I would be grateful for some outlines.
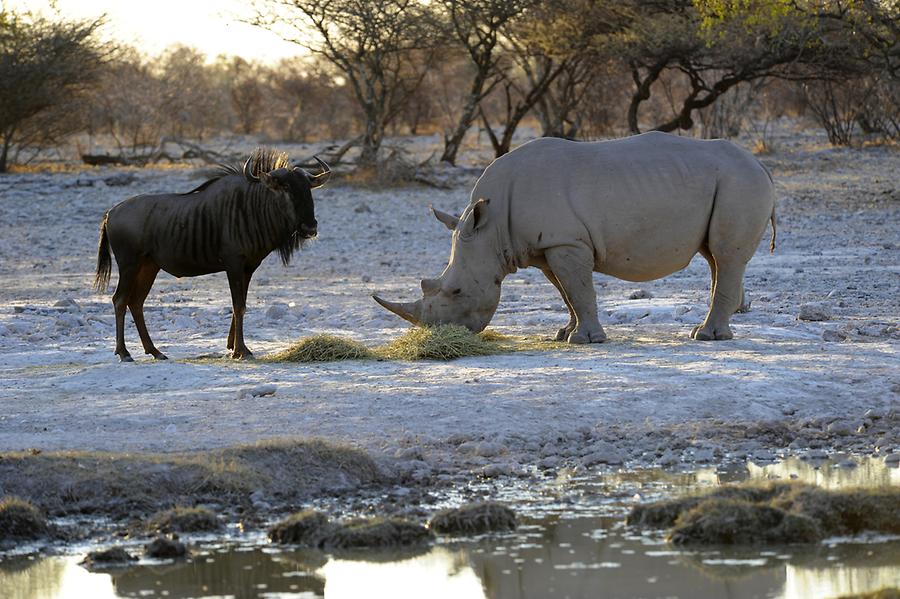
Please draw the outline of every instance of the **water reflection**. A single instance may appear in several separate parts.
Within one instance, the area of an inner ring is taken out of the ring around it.
[[[900,542],[781,547],[767,550],[682,551],[667,545],[653,535],[630,533],[617,519],[548,517],[525,525],[519,532],[499,538],[436,546],[419,555],[378,554],[325,556],[321,554],[270,548],[223,548],[182,564],[145,564],[106,573],[89,573],[77,565],[78,557],[51,557],[3,567],[0,577],[0,595],[6,599],[49,599],[165,596],[174,598],[231,596],[241,598],[351,598],[506,599],[652,597],[719,598],[781,597],[785,599],[827,597],[870,591],[900,583]]]
[[[557,485],[541,505],[514,534],[442,544],[416,553],[356,553],[328,555],[317,552],[253,546],[204,546],[189,563],[141,563],[125,569],[93,574],[78,566],[79,557],[17,557],[0,561],[0,599],[108,599],[116,597],[233,597],[242,599],[343,598],[512,599],[638,597],[828,598],[900,585],[900,541],[830,543],[806,547],[795,546],[718,550],[684,551],[665,544],[657,534],[632,532],[622,525],[622,516],[635,489],[671,493],[733,480],[782,478],[814,483],[827,487],[899,485],[898,469],[888,469],[878,460],[862,460],[856,469],[791,459],[779,464],[707,469],[690,473],[628,472],[573,478]],[[575,494],[574,504],[557,500],[565,493]]]

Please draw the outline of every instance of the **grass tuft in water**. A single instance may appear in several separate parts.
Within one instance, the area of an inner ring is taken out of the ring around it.
[[[205,508],[176,507],[169,510],[159,512],[152,516],[147,525],[147,530],[164,533],[175,532],[189,533],[196,532],[211,532],[221,529],[221,524],[213,512]]]
[[[435,514],[429,521],[429,528],[436,533],[445,534],[479,534],[497,531],[508,531],[516,529],[516,516],[512,509],[494,502],[478,502],[451,509],[443,510]]]
[[[322,334],[303,339],[284,350],[264,358],[263,361],[276,362],[327,362],[347,360],[368,359],[373,358],[373,352],[364,345],[354,340],[333,335]]]
[[[308,547],[318,547],[322,540],[334,525],[330,523],[328,518],[324,513],[309,509],[292,514],[269,529],[269,537],[274,543],[300,545]]]
[[[46,534],[48,530],[47,522],[43,514],[30,503],[16,497],[8,496],[0,500],[0,541],[16,539],[21,540],[38,538]]]
[[[767,485],[752,484],[723,487],[708,494],[663,501],[634,507],[626,520],[629,525],[653,528],[671,527],[668,539],[678,544],[810,543],[827,536],[855,534],[866,531],[893,534],[900,533],[900,489],[860,489],[831,491],[803,484],[776,483]]]
[[[291,515],[271,528],[269,532],[270,539],[275,543],[292,544],[321,549],[357,549],[411,547],[424,544],[432,538],[430,531],[419,524],[396,518],[361,518],[339,523],[332,522],[325,514],[312,510],[305,510]]]

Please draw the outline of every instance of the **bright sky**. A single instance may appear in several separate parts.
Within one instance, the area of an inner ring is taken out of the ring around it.
[[[299,46],[284,41],[276,35],[240,22],[251,14],[250,0],[56,0],[56,6],[64,17],[81,19],[97,17],[106,13],[108,22],[103,33],[105,37],[130,44],[149,54],[155,54],[173,44],[182,44],[194,47],[212,57],[221,54],[236,55],[268,62],[305,53]],[[51,0],[0,0],[0,6],[10,10],[29,10],[50,15]]]

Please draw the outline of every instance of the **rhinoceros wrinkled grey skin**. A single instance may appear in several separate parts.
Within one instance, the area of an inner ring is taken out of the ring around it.
[[[775,243],[774,186],[770,174],[752,154],[725,140],[697,140],[653,131],[624,139],[601,142],[575,142],[553,138],[536,139],[495,160],[476,182],[469,204],[459,218],[434,210],[436,218],[453,231],[449,263],[439,278],[422,280],[423,299],[399,304],[374,297],[382,306],[417,325],[460,324],[478,333],[488,325],[499,303],[503,277],[523,267],[539,267],[561,295],[571,314],[567,325],[555,337],[573,343],[603,342],[607,337],[599,322],[592,276],[594,271],[630,281],[653,281],[685,268],[698,252],[708,261],[712,276],[710,309],[703,323],[693,329],[690,337],[701,340],[732,339],[729,319],[743,304],[743,278],[746,265],[753,255],[770,220],[773,228],[771,250]]]

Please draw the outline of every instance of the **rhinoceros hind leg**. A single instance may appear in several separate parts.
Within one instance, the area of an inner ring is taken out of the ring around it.
[[[691,338],[697,340],[725,340],[734,338],[729,324],[730,318],[740,307],[743,297],[743,277],[746,263],[740,260],[708,259],[713,276],[712,300],[709,311],[704,322],[692,331]]]
[[[576,326],[577,322],[576,315],[560,283],[548,266],[541,269],[544,274],[559,292],[569,312],[569,320],[567,324],[558,330],[554,338],[555,341],[566,341]]]
[[[570,343],[600,343],[606,340],[606,335],[597,317],[596,294],[593,284],[593,252],[586,248],[564,246],[545,250],[545,256],[549,269],[556,280],[557,287],[570,309],[570,323],[558,332],[558,338],[565,334],[565,339]],[[574,312],[574,327],[570,328]]]

